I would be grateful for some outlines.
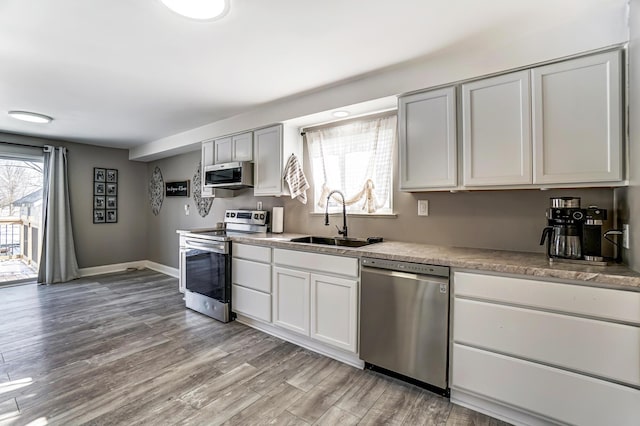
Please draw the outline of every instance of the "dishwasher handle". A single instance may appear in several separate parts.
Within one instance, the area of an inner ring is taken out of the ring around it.
[[[442,284],[449,284],[449,278],[437,276],[422,274],[418,274],[399,271],[376,268],[363,266],[361,269],[363,273],[370,273],[379,275],[383,276],[400,278],[413,280],[420,281],[425,281]]]
[[[450,274],[450,268],[447,266],[434,265],[401,261],[364,257],[361,264],[363,268],[373,268],[407,273],[412,274],[427,276],[442,277],[448,279]]]

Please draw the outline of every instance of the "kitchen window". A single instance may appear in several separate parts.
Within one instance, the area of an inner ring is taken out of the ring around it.
[[[305,130],[311,164],[314,193],[314,213],[324,213],[328,194],[333,190],[339,190],[345,195],[347,212],[353,214],[393,214],[392,195],[393,149],[396,138],[397,117],[395,111],[391,114],[377,115]],[[342,209],[342,198],[337,194],[333,194],[329,203],[329,210],[334,213]]]

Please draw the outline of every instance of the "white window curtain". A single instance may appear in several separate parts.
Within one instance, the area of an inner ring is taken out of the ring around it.
[[[315,212],[323,212],[329,191],[340,190],[345,194],[347,211],[351,213],[387,214],[392,213],[392,193],[393,147],[395,142],[397,117],[393,115],[366,119],[307,131],[306,136],[310,155],[314,188]],[[339,195],[333,194],[330,205],[341,206],[343,201]]]
[[[48,284],[70,281],[79,277],[79,272],[76,255],[72,229],[67,171],[67,149],[62,147],[45,146],[44,151],[43,217],[42,222],[42,248],[37,283]]]

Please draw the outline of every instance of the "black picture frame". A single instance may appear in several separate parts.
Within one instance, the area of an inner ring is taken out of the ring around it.
[[[94,209],[105,209],[106,205],[106,197],[104,196],[94,196],[94,201],[93,205]]]
[[[105,223],[105,210],[101,209],[95,209],[93,212],[93,223]]]
[[[117,196],[117,184],[115,183],[106,183],[106,195],[109,196]]]
[[[103,196],[106,195],[106,188],[105,183],[99,182],[94,182],[94,195],[99,195]]]
[[[186,181],[166,182],[165,185],[165,197],[190,197],[190,180],[184,180]]]
[[[117,209],[117,196],[107,196],[106,199],[106,209],[111,209],[109,210]]]
[[[106,176],[106,170],[103,168],[94,168],[94,182],[105,182]]]
[[[107,169],[106,172],[106,182],[113,183],[117,183],[118,181],[118,170],[114,169]]]
[[[117,221],[117,210],[106,210],[106,223],[116,223]]]
[[[93,224],[118,223],[118,214],[117,210],[118,206],[118,170],[109,168],[99,167],[94,167],[93,172],[93,196],[92,202]]]

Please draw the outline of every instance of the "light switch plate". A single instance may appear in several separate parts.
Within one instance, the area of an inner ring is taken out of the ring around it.
[[[622,242],[623,248],[628,249],[630,248],[629,239],[629,224],[623,224],[623,240]]]
[[[418,216],[428,216],[428,200],[418,200]]]

